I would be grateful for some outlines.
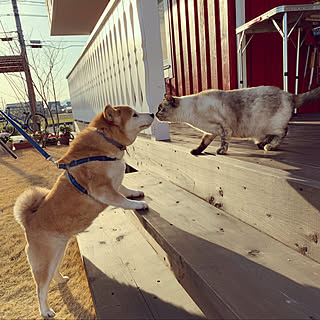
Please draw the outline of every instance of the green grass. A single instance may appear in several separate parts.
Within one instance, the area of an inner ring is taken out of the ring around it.
[[[62,124],[66,122],[73,122],[74,120],[72,114],[68,113],[64,114],[59,114],[59,123]],[[48,125],[51,125],[52,124],[52,120],[50,116],[47,116]],[[53,118],[55,123],[57,123],[57,118],[54,114]]]

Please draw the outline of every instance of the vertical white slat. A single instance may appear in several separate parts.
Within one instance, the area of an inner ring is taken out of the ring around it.
[[[69,87],[74,111],[79,120],[90,121],[93,116],[102,110],[106,103],[116,104],[128,104],[142,112],[156,112],[157,105],[161,102],[165,90],[163,68],[159,16],[157,4],[157,0],[111,0],[89,39],[88,43],[75,66],[68,76]],[[158,140],[169,139],[169,131],[168,124],[160,123],[155,120],[151,130],[147,130]]]
[[[104,30],[105,48],[105,62],[107,78],[106,87],[107,87],[108,95],[109,98],[108,103],[112,105],[114,104],[114,94],[112,85],[112,81],[111,68],[110,64],[111,64],[109,48],[109,36],[107,31],[107,26],[104,26]]]
[[[118,103],[118,93],[114,69],[115,61],[114,63],[113,46],[113,41],[112,32],[111,30],[112,24],[109,22],[107,26],[108,43],[109,59],[109,67],[111,79],[109,86],[111,86],[111,88],[113,92],[113,98],[112,105],[117,105]]]
[[[128,78],[126,72],[125,59],[125,55],[123,49],[123,24],[124,22],[122,18],[121,20],[121,16],[123,12],[119,10],[119,16],[117,17],[116,38],[117,46],[118,58],[119,74],[121,83],[123,99],[122,103],[124,104],[131,105],[130,96],[129,98],[128,89]]]
[[[127,103],[132,106],[135,106],[136,99],[135,96],[134,88],[131,71],[131,57],[130,46],[128,36],[128,8],[122,1],[123,5],[123,15],[122,20],[123,18],[122,29],[122,44],[124,59],[124,68],[125,66],[124,75],[125,77],[127,82],[128,98],[129,102]]]

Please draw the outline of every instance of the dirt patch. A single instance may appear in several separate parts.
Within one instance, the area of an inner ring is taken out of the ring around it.
[[[24,249],[26,243],[23,231],[13,217],[13,206],[18,195],[31,186],[39,186],[51,188],[57,178],[61,173],[52,163],[45,161],[43,157],[33,149],[26,149],[15,152],[20,157],[16,160],[1,152],[0,153],[0,269],[0,319],[42,319],[39,314],[37,297],[34,283]],[[76,239],[72,239],[69,245],[62,266],[62,273],[69,276],[71,280],[66,284],[58,285],[53,280],[49,290],[48,299],[50,305],[56,312],[56,319],[96,319],[91,296]],[[53,159],[58,159],[68,148],[64,146],[48,147],[48,152],[53,155]]]

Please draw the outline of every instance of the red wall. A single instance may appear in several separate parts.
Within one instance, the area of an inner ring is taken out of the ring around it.
[[[236,62],[235,14],[235,5],[234,0],[168,0],[171,41],[172,49],[173,79],[166,79],[166,91],[174,95],[180,96],[194,93],[211,88],[232,89],[237,87]]]
[[[282,51],[282,38],[278,32],[275,33],[255,34],[251,42],[247,48],[247,69],[248,87],[263,85],[274,85],[283,88]],[[311,3],[311,1],[299,0],[266,0],[262,1],[252,0],[246,0],[246,21],[249,21],[259,15],[277,6],[284,5],[293,5],[298,4]],[[289,92],[294,93],[295,85],[296,49],[290,40],[288,42],[288,60],[289,82]],[[303,45],[300,51],[299,86],[299,93],[302,92],[303,73],[306,59],[307,47]],[[299,109],[299,113],[320,112],[320,104],[314,105],[306,106]],[[298,32],[294,31],[291,36],[292,40],[296,45]],[[317,87],[315,77],[311,88]],[[306,84],[304,92],[308,89]],[[309,77],[306,78],[309,82]],[[309,60],[310,63],[310,55]]]

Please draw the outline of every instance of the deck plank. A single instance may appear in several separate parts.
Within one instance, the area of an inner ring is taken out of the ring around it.
[[[78,235],[78,240],[95,306],[98,319],[200,319],[204,317],[201,311],[183,289],[165,265],[127,217],[123,213],[122,209],[115,209],[111,208],[100,214],[87,231]]]
[[[320,239],[320,182],[289,173],[285,171],[240,160],[226,156],[214,156],[208,155],[193,157],[185,146],[164,142],[158,142],[139,137],[133,147],[129,148],[130,157],[126,157],[127,163],[135,169],[152,172],[170,181],[214,205],[220,207],[225,211],[232,215],[279,240],[289,246],[315,260],[320,262],[319,237]]]
[[[125,180],[125,185],[132,188],[139,188],[143,186],[150,209],[136,214],[141,224],[152,236],[166,253],[172,270],[179,281],[198,304],[208,318],[271,319],[320,319],[320,265],[284,245],[263,233],[211,206],[204,201],[158,176],[140,172],[126,175]]]
[[[320,181],[320,114],[303,114],[295,117],[290,121],[288,135],[280,146],[278,151],[270,151],[266,153],[255,146],[253,142],[242,139],[232,139],[229,148],[227,157],[245,161],[251,163],[259,164],[267,167],[284,170],[290,174],[298,175],[304,178],[310,178]],[[170,125],[170,134],[172,143],[185,146],[191,149],[195,148],[200,142],[202,135],[200,131],[191,127],[186,124],[175,123]],[[214,155],[220,143],[217,137],[206,150],[205,153]]]

